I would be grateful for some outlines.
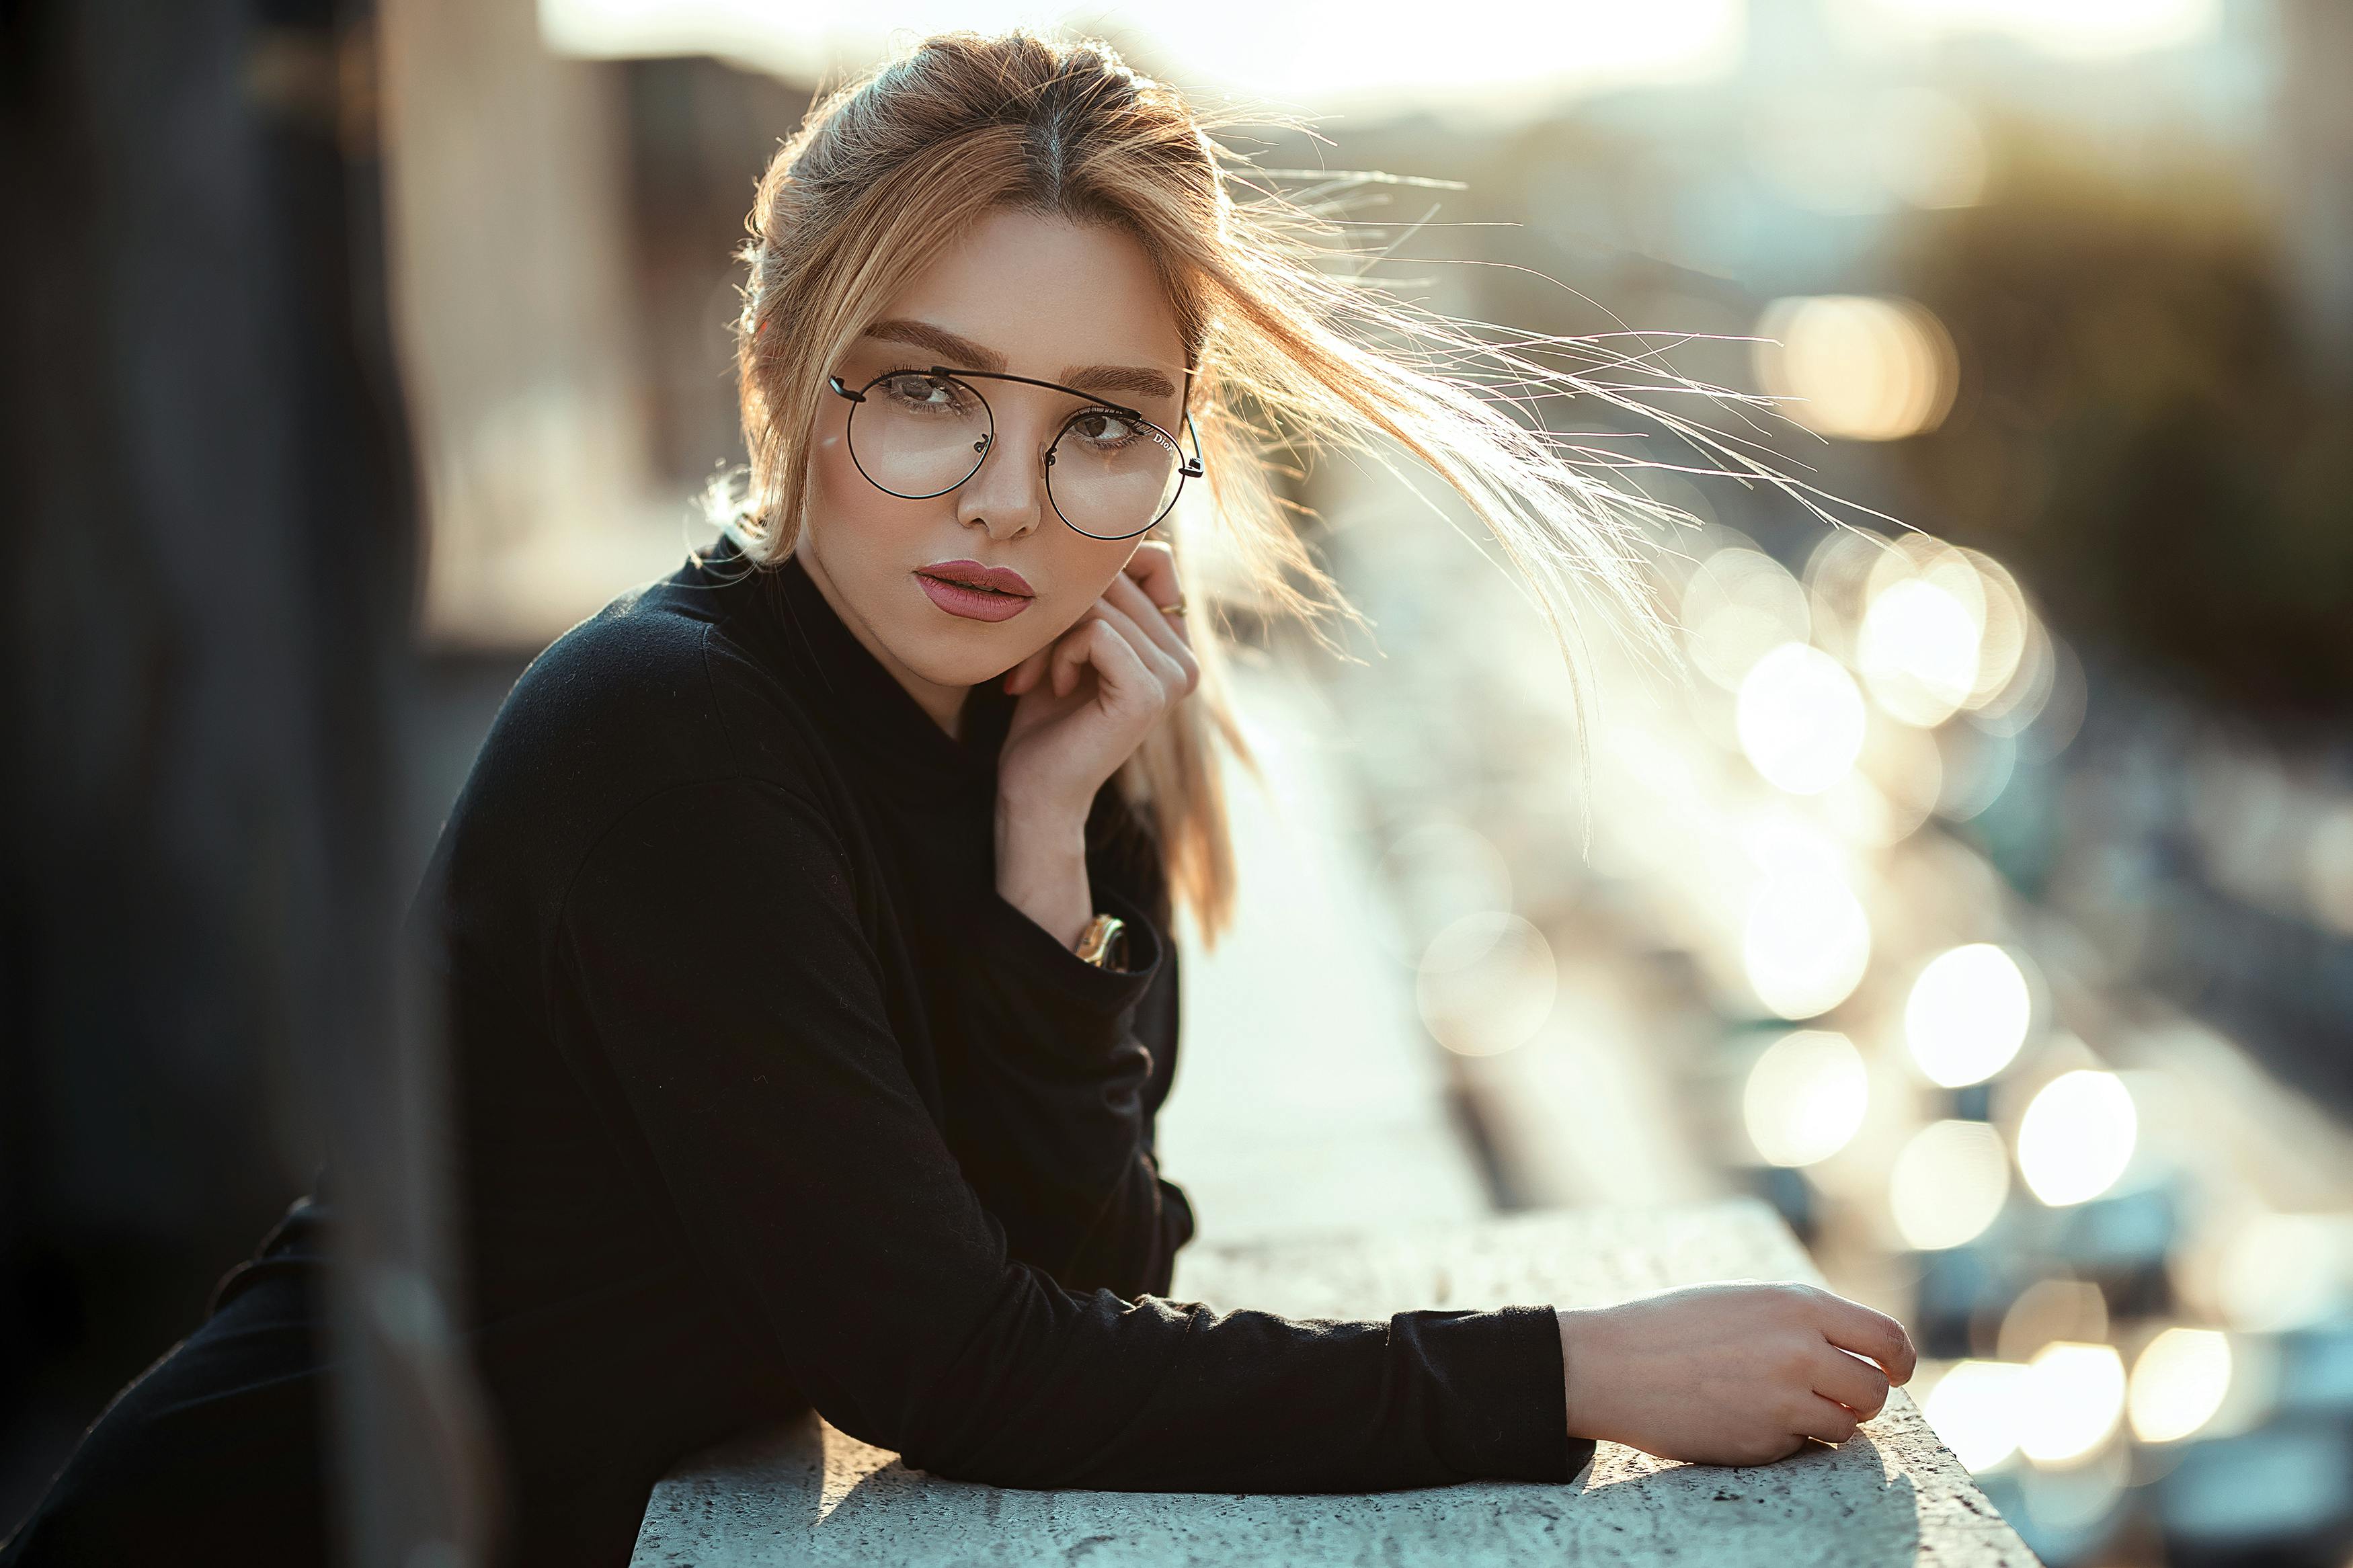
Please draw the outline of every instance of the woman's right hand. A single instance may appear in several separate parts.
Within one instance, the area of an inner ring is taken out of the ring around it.
[[[1906,1383],[1915,1370],[1915,1352],[1903,1324],[1882,1313],[1810,1284],[1743,1280],[1683,1287],[1602,1309],[1556,1309],[1564,1357],[1568,1436],[1613,1441],[1676,1461],[1736,1466],[1768,1463],[1794,1453],[1812,1438],[1840,1444],[1883,1407],[1890,1385]]]

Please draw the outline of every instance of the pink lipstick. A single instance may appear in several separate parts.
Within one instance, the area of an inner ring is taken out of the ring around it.
[[[969,559],[934,563],[914,573],[923,590],[941,609],[963,617],[989,621],[1004,621],[1026,609],[1034,598],[1034,591],[1019,574],[1008,567],[993,567]]]

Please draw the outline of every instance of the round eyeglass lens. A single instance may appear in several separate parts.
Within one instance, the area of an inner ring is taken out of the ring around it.
[[[1103,539],[1124,539],[1145,531],[1169,510],[1182,483],[1181,455],[1174,440],[1155,426],[1103,408],[1082,410],[1066,424],[1048,455],[1047,481],[1050,500],[1064,520],[1080,531]]]
[[[909,499],[926,499],[955,489],[976,471],[987,454],[993,434],[993,422],[986,401],[963,383],[918,372],[898,372],[884,375],[865,388],[863,401],[852,405],[848,434],[853,461],[871,482],[887,491]]]

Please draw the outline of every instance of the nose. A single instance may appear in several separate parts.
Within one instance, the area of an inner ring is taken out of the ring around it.
[[[1045,487],[1044,454],[1053,433],[1040,416],[1012,409],[997,414],[995,438],[979,468],[956,491],[958,522],[986,526],[993,540],[1018,538],[1034,531],[1049,514],[1050,504]]]

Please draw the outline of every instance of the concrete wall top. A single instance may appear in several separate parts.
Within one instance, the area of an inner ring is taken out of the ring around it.
[[[760,1565],[1021,1565],[1079,1562],[1101,1568],[1211,1568],[1272,1562],[1299,1566],[1377,1562],[1409,1568],[1467,1568],[1521,1562],[1629,1564],[1704,1561],[1714,1568],[1874,1568],[1934,1561],[1949,1568],[2027,1568],[2039,1563],[1933,1433],[1907,1393],[1897,1388],[1882,1412],[1837,1448],[1820,1444],[1773,1465],[1736,1468],[1680,1464],[1605,1442],[1587,1470],[1565,1485],[1501,1482],[1344,1496],[1017,1490],[932,1478],[811,1416],[695,1455],[656,1489],[640,1533],[634,1564],[740,1568]],[[1672,1207],[1520,1214],[1467,1223],[1424,1223],[1374,1234],[1313,1237],[1186,1249],[1170,1298],[1306,1316],[1378,1318],[1400,1310],[1530,1303],[1601,1305],[1688,1283],[1742,1278],[1822,1281],[1795,1238],[1766,1205],[1746,1199]]]

